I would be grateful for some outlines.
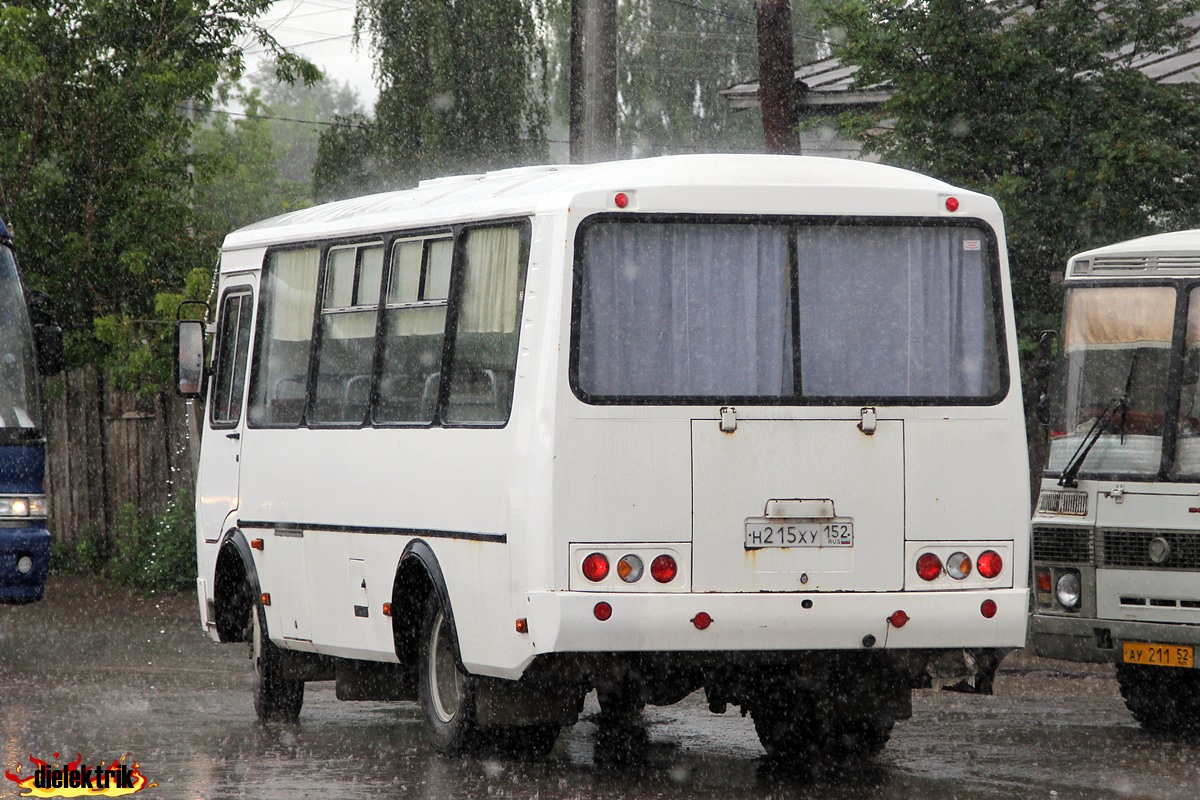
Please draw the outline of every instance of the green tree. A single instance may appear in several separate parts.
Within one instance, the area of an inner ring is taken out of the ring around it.
[[[180,292],[191,271],[210,268],[212,235],[198,227],[201,221],[193,209],[190,173],[193,104],[203,103],[221,76],[241,73],[243,41],[255,40],[276,53],[279,72],[286,78],[316,79],[314,66],[281,51],[273,39],[250,20],[267,7],[269,0],[172,0],[160,3],[118,0],[11,0],[0,7],[0,214],[12,222],[31,284],[50,293],[60,320],[77,330],[88,331],[94,318],[131,321],[153,317],[157,295]]]
[[[349,85],[326,78],[311,84],[282,81],[271,71],[260,71],[248,77],[249,88],[258,91],[262,114],[268,117],[269,129],[279,155],[278,166],[281,180],[311,185],[321,132],[336,118],[363,115],[364,111],[356,93]]]
[[[358,23],[369,27],[380,93],[375,110],[376,155],[391,187],[407,186],[422,178],[540,161],[545,159],[546,89],[544,84],[546,47],[537,27],[542,14],[538,0],[473,0],[469,3],[450,0],[358,0]]]
[[[1048,278],[1061,270],[1069,254],[1089,247],[1200,221],[1200,107],[1194,85],[1161,85],[1134,68],[1139,59],[1184,42],[1189,33],[1181,22],[1200,8],[1196,0],[1161,3],[1138,0],[1108,0],[1098,14],[1091,4],[1066,0],[827,0],[828,21],[846,32],[837,52],[846,62],[862,66],[856,80],[863,85],[886,82],[893,94],[876,112],[847,117],[848,127],[887,162],[912,168],[996,197],[1005,212],[1019,315],[1026,335],[1054,320],[1061,297]]]

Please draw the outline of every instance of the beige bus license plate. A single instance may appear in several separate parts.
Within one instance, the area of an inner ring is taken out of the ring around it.
[[[745,549],[804,547],[816,548],[831,547],[853,547],[853,520],[849,518],[825,518],[815,519],[793,518],[753,518],[745,520]]]
[[[1123,647],[1122,661],[1127,664],[1170,667],[1194,668],[1194,647],[1190,646],[1133,642],[1124,642]]]

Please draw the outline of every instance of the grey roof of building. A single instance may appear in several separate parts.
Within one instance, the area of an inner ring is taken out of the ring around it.
[[[800,106],[814,109],[882,104],[891,93],[886,84],[858,86],[854,78],[861,68],[857,65],[845,64],[837,57],[828,57],[798,66],[794,73]],[[1135,58],[1130,65],[1162,84],[1200,83],[1200,13],[1188,18],[1185,23],[1194,33],[1187,43],[1179,48]],[[728,87],[720,92],[733,109],[758,108],[758,81],[749,81]]]

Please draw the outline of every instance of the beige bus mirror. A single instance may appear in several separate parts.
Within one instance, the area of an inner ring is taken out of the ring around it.
[[[175,384],[177,393],[182,397],[192,399],[201,397],[204,392],[204,348],[205,326],[203,320],[180,320],[176,322],[174,346],[175,354]]]

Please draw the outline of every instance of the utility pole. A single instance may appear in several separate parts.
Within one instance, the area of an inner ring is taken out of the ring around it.
[[[572,163],[587,163],[617,158],[617,57],[618,53],[617,24],[617,0],[572,0],[571,15],[571,36],[570,159]]]
[[[790,0],[756,0],[756,11],[759,65],[759,98],[763,121],[765,149],[769,153],[796,154],[800,152],[799,138],[795,130],[798,123],[798,113],[794,85],[794,49],[792,35],[792,12]]]

